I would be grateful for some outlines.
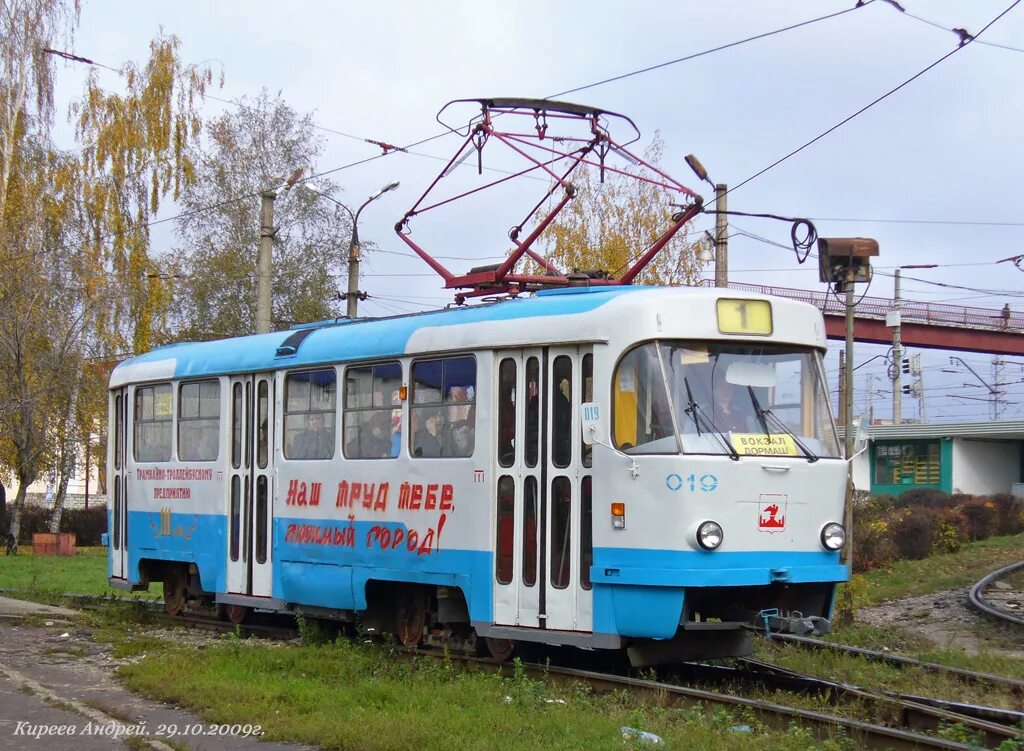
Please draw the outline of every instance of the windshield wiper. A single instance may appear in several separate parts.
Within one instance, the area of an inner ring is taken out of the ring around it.
[[[702,423],[706,432],[714,433],[719,442],[726,450],[732,460],[738,461],[740,456],[728,438],[712,421],[694,399],[687,379],[684,375],[683,380],[687,395],[688,405],[685,413],[692,418],[697,429],[698,436],[700,436]]]
[[[813,453],[787,425],[777,416],[770,409],[762,408],[756,395],[752,387],[748,385],[748,391],[753,405],[759,421],[765,431],[767,437],[770,433],[767,422],[769,418],[774,425],[790,436],[794,442],[805,454],[809,463],[816,462],[820,457]]]

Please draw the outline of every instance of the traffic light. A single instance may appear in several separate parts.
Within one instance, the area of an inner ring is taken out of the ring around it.
[[[911,386],[907,385],[903,385],[905,386],[902,386],[902,393],[905,395],[911,395],[912,391]]]
[[[901,363],[902,367],[901,367],[903,374],[910,374],[911,370],[911,362],[909,357],[903,357]]]

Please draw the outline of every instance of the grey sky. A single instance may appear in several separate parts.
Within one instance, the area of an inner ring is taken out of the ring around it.
[[[854,0],[763,2],[579,2],[297,3],[86,0],[75,52],[108,65],[146,58],[148,42],[160,27],[179,36],[186,61],[214,60],[225,76],[223,99],[279,89],[288,103],[323,127],[401,145],[437,132],[434,113],[449,99],[482,96],[544,96],[856,5]],[[907,281],[905,298],[1024,310],[1024,273],[995,260],[1024,252],[1024,149],[1024,53],[973,43],[903,90],[799,155],[730,195],[730,209],[819,217],[1019,222],[1020,226],[969,226],[817,220],[821,235],[864,235],[879,239],[879,269],[909,263],[980,264],[913,272],[923,279],[1001,291],[992,296]],[[706,195],[681,158],[696,152],[715,180],[735,185],[956,47],[957,36],[908,17],[879,0],[869,6],[811,26],[564,97],[627,114],[639,124],[646,143],[657,129],[665,140],[665,168]],[[351,205],[394,178],[403,186],[363,213],[359,234],[386,251],[406,251],[391,227],[434,177],[441,163],[422,156],[396,154],[333,175]],[[368,261],[362,288],[381,299],[364,304],[367,315],[432,306],[451,300],[424,264],[413,258],[380,253]],[[822,290],[813,259],[798,267],[792,252],[737,235],[730,242],[731,280]],[[450,254],[481,257],[503,253],[509,221],[478,215],[444,229],[437,238]],[[907,11],[948,26],[976,32],[1012,1],[905,0]],[[368,143],[325,131],[324,171],[380,152]],[[927,353],[926,388],[938,398],[947,383],[968,396],[986,392],[958,387],[974,378],[937,372],[948,363],[946,353]],[[1015,8],[980,39],[1024,48],[1024,7]],[[787,225],[737,217],[731,227],[787,243]],[[985,402],[943,400],[947,417],[987,417]],[[64,102],[80,88],[81,67],[64,72],[60,94]],[[422,146],[417,152],[448,158],[456,146],[452,137]],[[868,295],[890,297],[893,280],[878,274]],[[963,355],[985,377],[992,375],[989,357]],[[528,182],[516,195],[525,210],[538,193]],[[1006,386],[1008,400],[1024,401],[1024,383]],[[1024,380],[1020,366],[1006,365],[1003,381]],[[1003,416],[1023,416],[1024,408],[1011,405]],[[882,373],[879,360],[857,373]],[[155,246],[173,244],[173,237],[161,232]],[[105,84],[117,86],[116,74],[102,73]],[[878,397],[875,407],[886,417],[889,407]],[[225,106],[211,101],[206,112],[216,114]],[[864,359],[885,349],[863,347]]]

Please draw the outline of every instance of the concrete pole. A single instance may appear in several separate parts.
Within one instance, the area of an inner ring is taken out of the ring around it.
[[[261,193],[261,217],[260,238],[257,262],[257,293],[255,331],[257,334],[268,333],[272,330],[271,313],[272,246],[274,232],[273,222],[274,202],[277,194],[271,190]]]
[[[902,368],[901,323],[901,302],[900,279],[900,269],[896,268],[894,276],[894,292],[893,309],[897,318],[896,325],[893,329],[893,358],[895,375],[892,381],[892,397],[893,401],[892,414],[892,422],[895,426],[902,422],[901,408],[902,384],[901,380]]]
[[[357,318],[357,307],[359,296],[359,280],[360,248],[357,228],[358,212],[353,219],[353,225],[348,257],[348,282],[346,299],[347,303],[347,316],[351,319]]]
[[[847,375],[845,355],[845,351],[839,351],[839,374],[838,385],[839,389],[838,408],[838,423],[845,426],[848,422],[846,411],[846,379]]]
[[[727,184],[716,184],[716,224],[715,247],[715,287],[728,287],[728,251],[727,212]]]
[[[846,298],[846,331],[845,354],[848,373],[846,380],[845,401],[846,426],[845,439],[846,456],[848,460],[852,456],[854,444],[854,431],[852,431],[854,379],[848,376],[852,373],[854,338],[854,271],[851,265],[847,270],[845,286]]]

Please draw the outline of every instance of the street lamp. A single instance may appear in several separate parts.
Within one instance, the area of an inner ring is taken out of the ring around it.
[[[348,258],[348,286],[346,298],[347,302],[347,316],[353,320],[357,315],[357,304],[361,294],[358,288],[358,281],[360,257],[360,247],[358,235],[358,221],[361,211],[369,204],[384,194],[399,187],[399,181],[392,181],[371,195],[357,210],[353,216],[349,210],[352,220],[352,230]]]
[[[345,296],[347,303],[347,316],[353,320],[357,315],[357,303],[360,298],[366,299],[358,288],[358,281],[360,257],[360,246],[357,225],[360,214],[366,206],[384,194],[399,187],[399,181],[392,181],[387,184],[367,198],[354,214],[348,206],[328,195],[316,190],[309,186],[304,186],[310,191],[334,203],[344,209],[348,214],[352,222],[352,230],[348,255],[348,287]]]

